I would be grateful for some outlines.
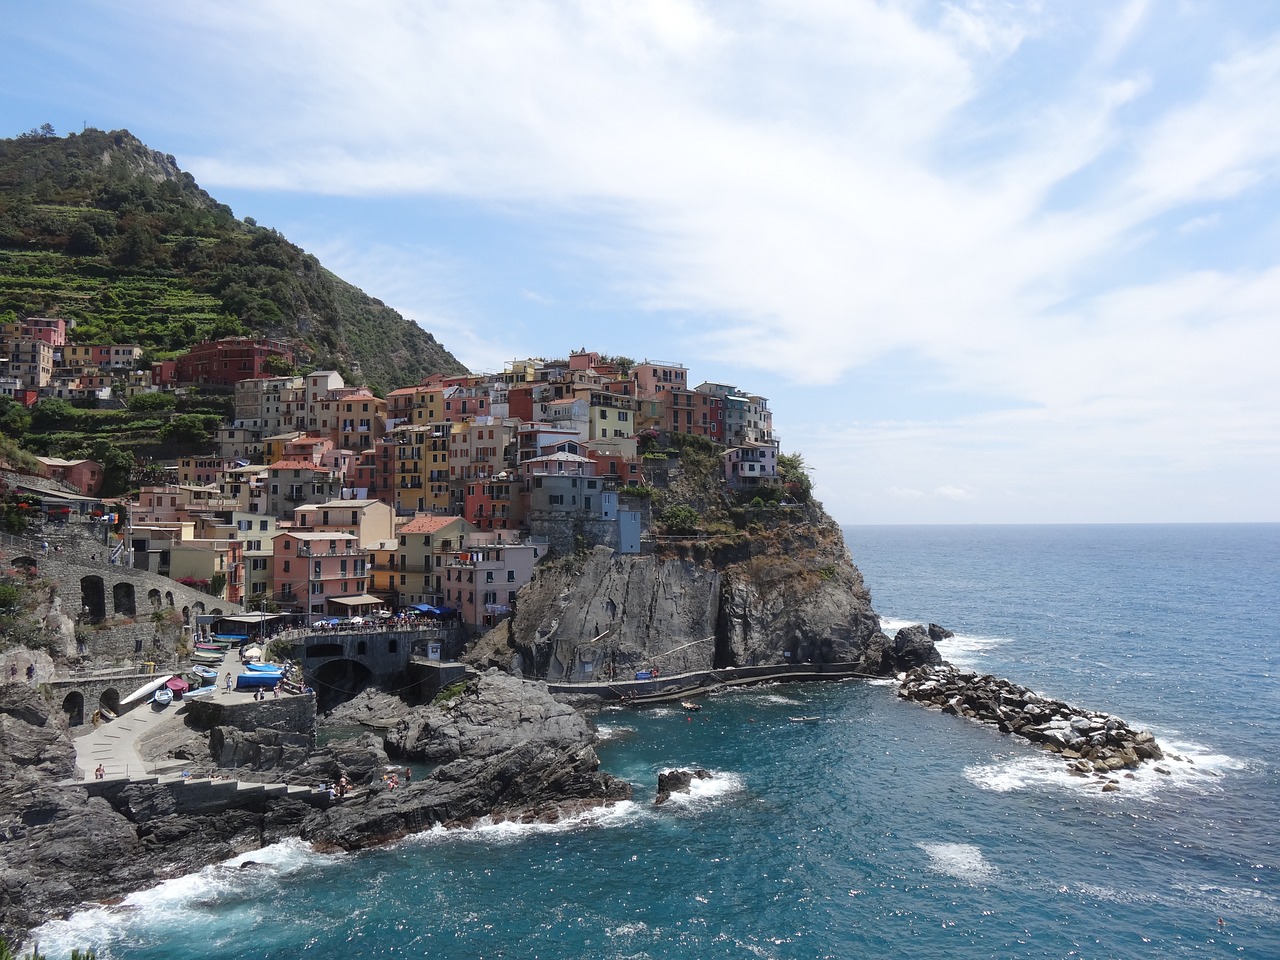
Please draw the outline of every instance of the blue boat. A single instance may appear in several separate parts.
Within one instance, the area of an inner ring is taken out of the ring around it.
[[[283,675],[278,672],[251,672],[238,674],[236,681],[236,689],[272,688],[283,680]]]
[[[283,669],[279,664],[269,663],[245,662],[243,666],[248,670],[252,672],[271,672],[282,673]]]

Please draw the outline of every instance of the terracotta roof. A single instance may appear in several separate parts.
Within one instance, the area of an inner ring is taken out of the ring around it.
[[[457,516],[439,515],[424,515],[415,518],[398,528],[398,533],[434,533],[457,521],[465,519]]]

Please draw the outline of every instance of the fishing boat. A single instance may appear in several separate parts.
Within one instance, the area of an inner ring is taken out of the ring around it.
[[[173,675],[158,675],[120,701],[120,706],[124,706],[135,701],[140,700],[164,686],[165,684]]]
[[[215,654],[198,651],[191,655],[190,659],[197,664],[214,665],[223,663],[223,656],[220,654]]]
[[[238,674],[235,685],[236,689],[270,688],[283,681],[283,674],[276,672],[247,672]]]
[[[183,697],[188,700],[194,697],[201,697],[211,695],[217,690],[216,685],[208,685],[189,689]]]
[[[822,719],[818,716],[800,716],[798,717],[790,717],[789,720],[794,723],[816,723]]]
[[[188,672],[193,675],[198,677],[202,680],[216,680],[218,675],[218,671],[209,667],[198,665],[194,665]]]
[[[243,666],[246,669],[253,672],[272,672],[283,673],[283,666],[273,663],[246,662]]]
[[[160,707],[167,707],[172,701],[174,697],[174,692],[167,687],[163,686],[154,692],[152,699],[154,705]]]
[[[214,643],[202,642],[195,642],[195,650],[224,654],[230,645],[222,645]]]

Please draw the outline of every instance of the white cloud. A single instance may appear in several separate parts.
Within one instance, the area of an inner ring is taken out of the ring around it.
[[[846,384],[891,356],[915,356],[933,368],[945,392],[1009,398],[1006,411],[847,427],[780,425],[826,476],[854,477],[894,501],[969,512],[1044,499],[1105,505],[1104,489],[1129,491],[1168,472],[1209,471],[1236,446],[1259,458],[1277,432],[1277,399],[1265,358],[1274,354],[1275,255],[1265,253],[1237,266],[1185,269],[1187,246],[1212,236],[1231,204],[1274,191],[1280,143],[1280,23],[1234,30],[1226,10],[1186,6],[1172,14],[1143,0],[1058,5],[971,0],[935,4],[862,0],[764,0],[742,4],[583,2],[300,3],[154,4],[139,16],[170,31],[167,47],[183,51],[178,87],[216,126],[216,148],[180,158],[204,185],[351,196],[437,196],[529,218],[571,216],[592,224],[571,252],[655,316],[698,317],[701,323],[663,328],[655,352],[696,357],[739,371],[742,382]],[[438,264],[440,251],[375,249],[341,258],[374,293],[427,323],[468,364],[485,368],[537,338],[494,317],[470,314],[466,261]],[[876,450],[919,450],[911,483],[862,473],[852,464]],[[542,297],[519,281],[513,296]],[[179,43],[198,29],[202,46]]]

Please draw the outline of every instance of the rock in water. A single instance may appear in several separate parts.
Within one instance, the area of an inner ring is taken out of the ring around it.
[[[655,805],[661,805],[667,801],[672,793],[688,793],[694,779],[709,779],[712,775],[704,769],[700,768],[692,771],[680,769],[664,772],[658,775],[657,794],[654,801]]]

